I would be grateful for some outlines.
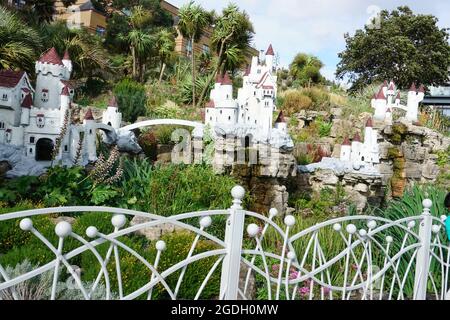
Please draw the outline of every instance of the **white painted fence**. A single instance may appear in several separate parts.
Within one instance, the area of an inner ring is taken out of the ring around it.
[[[101,207],[66,207],[31,210],[0,215],[0,223],[13,219],[20,219],[20,228],[38,238],[55,256],[53,260],[15,277],[9,275],[0,255],[0,297],[24,298],[19,293],[20,284],[48,272],[52,272],[50,299],[56,299],[57,283],[66,270],[74,281],[74,290],[79,290],[85,299],[90,299],[97,288],[104,288],[106,298],[132,299],[139,298],[151,299],[155,286],[162,286],[171,299],[177,299],[186,276],[187,267],[200,260],[213,257],[214,261],[209,270],[205,270],[195,297],[199,299],[214,275],[220,273],[220,290],[216,297],[224,300],[250,297],[250,281],[257,281],[258,297],[265,299],[309,300],[314,299],[445,299],[448,290],[450,253],[443,223],[447,217],[435,218],[430,214],[431,200],[425,200],[423,213],[396,221],[370,216],[349,216],[330,220],[295,233],[297,222],[295,216],[278,217],[277,209],[271,209],[268,216],[243,210],[241,203],[245,193],[241,186],[232,189],[233,203],[230,209],[195,212],[166,217],[124,209]],[[195,237],[187,256],[176,263],[163,269],[159,267],[161,258],[170,248],[161,240],[156,242],[157,255],[154,261],[149,261],[140,253],[126,245],[121,239],[138,231],[164,224],[171,224],[194,233]],[[73,232],[70,223],[62,221],[56,225],[55,232],[59,240],[56,245],[45,238],[33,224],[33,218],[39,215],[81,213],[88,212],[111,213],[114,232],[105,235],[93,225],[86,229],[87,239]],[[121,263],[125,253],[134,256],[136,260],[148,269],[151,275],[146,283],[132,292],[125,292]],[[83,277],[69,261],[87,251],[94,253],[100,267],[96,281],[88,288],[83,281]],[[223,240],[207,232],[218,216],[226,217],[225,236]],[[217,249],[201,252],[195,252],[202,238],[215,245]],[[78,241],[80,245],[75,249],[65,253],[64,243],[70,237]],[[127,226],[127,221],[134,216],[148,217],[148,222],[132,226]],[[101,255],[96,247],[104,243],[110,244],[106,255]],[[176,285],[169,286],[168,277],[176,277]],[[111,279],[111,272],[115,273],[114,284]],[[198,219],[198,225],[192,222],[192,218]],[[116,288],[113,296],[112,287]]]

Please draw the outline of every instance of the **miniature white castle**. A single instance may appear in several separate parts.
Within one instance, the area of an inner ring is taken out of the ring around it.
[[[400,91],[397,90],[394,82],[392,80],[389,84],[386,80],[377,94],[375,94],[371,102],[371,106],[375,109],[374,118],[375,120],[392,123],[392,112],[394,108],[397,108],[406,111],[406,119],[412,123],[417,122],[418,120],[418,113],[419,103],[424,100],[425,93],[425,89],[423,85],[420,86],[418,91],[414,83],[409,90],[407,98],[407,106],[401,105],[401,98]]]
[[[247,69],[243,77],[243,87],[239,88],[237,99],[233,99],[233,85],[227,73],[222,76],[218,75],[214,88],[210,94],[210,101],[206,104],[205,111],[205,124],[214,128],[216,132],[235,134],[236,136],[251,135],[257,142],[268,143],[274,143],[274,140],[291,146],[292,141],[287,132],[287,125],[282,113],[280,113],[273,128],[273,114],[276,109],[275,102],[277,94],[277,79],[275,67],[275,54],[271,44],[265,54],[259,57],[255,56],[252,59],[251,67]]]
[[[364,142],[361,142],[361,137],[357,132],[350,143],[349,137],[345,138],[340,151],[340,160],[346,162],[350,162],[353,164],[364,164],[371,165],[380,163],[379,154],[379,146],[377,140],[378,132],[373,127],[373,122],[371,118],[369,118],[366,123],[364,134]]]
[[[7,70],[0,71],[0,143],[24,148],[24,156],[39,161],[52,161],[55,146],[60,146],[54,159],[63,163],[69,163],[78,157],[79,161],[83,163],[97,160],[96,145],[96,130],[100,129],[108,132],[110,127],[116,129],[120,128],[121,115],[118,111],[118,106],[114,99],[103,115],[103,124],[96,123],[90,109],[86,113],[82,125],[70,124],[71,112],[71,105],[73,98],[74,90],[69,80],[72,70],[72,63],[67,50],[62,60],[55,49],[51,48],[42,55],[35,65],[37,78],[36,83],[36,89],[34,90],[26,73]],[[81,135],[83,131],[83,143],[80,143]]]

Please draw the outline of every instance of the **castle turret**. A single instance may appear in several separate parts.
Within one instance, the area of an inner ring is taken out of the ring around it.
[[[23,100],[21,104],[22,109],[21,112],[21,119],[20,124],[23,126],[28,126],[30,123],[30,111],[33,104],[31,93],[27,93]]]
[[[282,112],[281,110],[275,122],[275,128],[276,128],[280,130],[285,133],[287,133],[287,124],[283,114],[283,110]]]
[[[84,141],[85,151],[87,154],[87,159],[90,161],[96,161],[97,159],[96,148],[96,138],[95,121],[92,112],[93,111],[89,108],[86,113],[84,117],[83,124],[85,132],[84,137]]]
[[[273,48],[271,44],[270,44],[266,52],[265,56],[265,60],[267,68],[272,72],[273,71],[274,61],[274,56],[275,56]]]
[[[401,97],[400,90],[397,94],[395,101],[395,105],[398,106],[400,105],[401,101]]]
[[[425,89],[424,85],[420,85],[419,89],[418,90],[418,100],[419,102],[423,101],[423,100],[425,96]]]
[[[67,70],[68,70],[69,74],[71,74],[73,67],[72,62],[69,55],[68,51],[66,50],[63,57],[62,61]]]
[[[359,134],[360,133],[356,133],[353,138],[351,146],[351,159],[352,163],[358,163],[362,161],[361,159],[362,147],[361,138]]]
[[[343,142],[341,146],[340,155],[340,160],[343,161],[349,162],[351,159],[351,154],[352,150],[350,141],[348,137],[346,137]]]
[[[102,119],[102,123],[103,123],[112,127],[116,130],[120,128],[122,120],[122,115],[119,111],[119,108],[117,100],[115,96],[111,96],[113,97],[109,100],[107,110],[103,112]]]
[[[61,92],[61,96],[60,99],[61,103],[60,110],[61,117],[60,118],[60,125],[62,126],[64,122],[65,117],[67,112],[69,112],[70,100],[70,94],[67,86],[64,86]]]
[[[417,93],[417,89],[415,83],[413,83],[408,93],[407,106],[406,119],[411,122],[416,122],[418,119],[418,112],[419,98]]]
[[[378,93],[375,100],[374,105],[375,103],[375,109],[374,118],[378,120],[383,121],[385,118],[385,114],[387,106],[386,96],[385,96],[384,92],[384,88],[381,88]]]

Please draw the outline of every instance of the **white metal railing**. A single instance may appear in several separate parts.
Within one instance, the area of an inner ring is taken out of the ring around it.
[[[315,299],[390,299],[445,299],[448,291],[450,258],[450,251],[443,225],[447,217],[435,218],[430,214],[431,200],[425,200],[423,214],[394,221],[375,216],[350,216],[332,219],[303,230],[297,230],[295,217],[290,215],[280,218],[276,209],[271,209],[268,216],[244,210],[241,205],[246,190],[238,186],[232,189],[233,204],[229,210],[212,210],[188,213],[167,217],[125,209],[104,207],[68,207],[37,209],[0,215],[0,223],[11,220],[20,220],[19,227],[39,239],[43,246],[51,251],[55,259],[17,275],[10,272],[12,266],[5,266],[0,254],[0,298],[24,299],[19,290],[21,285],[32,279],[52,273],[48,298],[56,300],[58,284],[65,268],[73,282],[73,290],[78,290],[84,299],[94,299],[96,290],[103,289],[105,299],[152,299],[156,285],[172,299],[180,298],[180,289],[185,281],[188,266],[204,259],[215,259],[209,270],[205,270],[200,286],[196,290],[195,299],[199,299],[214,275],[220,274],[220,290],[216,293],[219,299],[246,299],[255,294],[250,291],[250,281],[256,281],[258,290],[258,297],[264,299],[310,300]],[[161,267],[160,262],[166,250],[174,250],[160,239],[155,245],[157,253],[153,261],[148,261],[142,253],[128,246],[123,239],[137,231],[162,225],[170,224],[195,234],[187,256],[173,265]],[[75,233],[68,222],[62,221],[56,224],[57,243],[52,243],[33,224],[33,219],[38,216],[53,214],[84,213],[89,212],[110,213],[114,231],[108,234],[102,233],[93,225],[85,230],[87,238]],[[150,274],[147,282],[134,291],[126,292],[121,266],[125,255],[132,257],[146,268]],[[98,273],[91,285],[86,285],[81,271],[70,262],[86,252],[91,252],[98,263]],[[208,231],[218,216],[226,217],[224,240],[215,236]],[[214,249],[197,253],[197,248],[202,239],[214,245]],[[148,222],[127,226],[127,220],[135,216],[147,218]],[[64,245],[70,237],[80,243],[76,248],[66,252]],[[97,250],[103,244],[109,245],[106,251]],[[176,280],[169,284],[168,277]],[[247,267],[242,273],[242,265]]]

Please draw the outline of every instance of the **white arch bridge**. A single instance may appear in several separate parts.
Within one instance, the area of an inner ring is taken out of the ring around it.
[[[199,136],[203,135],[204,124],[199,122],[177,119],[154,119],[150,120],[143,121],[122,127],[117,130],[118,134],[124,133],[130,131],[140,128],[161,125],[173,125],[190,127],[194,128],[194,135]]]

